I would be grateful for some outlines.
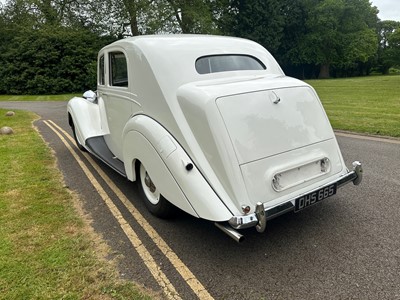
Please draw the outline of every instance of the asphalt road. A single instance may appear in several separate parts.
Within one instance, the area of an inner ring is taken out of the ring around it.
[[[348,185],[338,191],[337,195],[300,213],[290,213],[268,222],[266,233],[260,234],[253,229],[245,230],[246,240],[241,244],[237,244],[212,224],[183,214],[172,220],[160,220],[149,214],[139,198],[136,185],[126,180],[98,162],[99,166],[133,204],[171,249],[167,251],[175,254],[213,299],[400,299],[400,143],[395,141],[376,140],[338,135],[338,141],[348,166],[354,160],[362,160],[364,168],[364,179],[360,186]],[[120,258],[119,268],[121,277],[133,280],[157,291],[163,289],[118,222],[82,170],[63,142],[43,120],[51,120],[72,135],[67,122],[66,102],[0,102],[0,107],[32,110],[42,117],[35,124],[44,138],[55,151],[60,169],[69,188],[79,193],[84,209],[92,216],[94,229],[100,233],[112,248],[112,256]],[[136,231],[138,237],[175,289],[181,299],[198,299],[190,283],[191,279],[184,278],[177,267],[147,234],[135,217],[128,211],[121,201],[89,164],[88,169],[93,172],[129,226]],[[85,157],[77,151],[80,158],[85,162]],[[206,298],[203,293],[199,298]]]

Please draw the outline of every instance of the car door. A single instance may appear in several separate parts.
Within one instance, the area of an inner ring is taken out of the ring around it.
[[[131,71],[128,67],[128,61],[126,53],[121,49],[111,49],[104,54],[105,58],[104,62],[106,71],[105,74],[105,85],[98,89],[99,95],[99,104],[104,125],[105,133],[104,139],[109,149],[118,159],[123,160],[122,142],[122,135],[125,125],[132,115],[134,108],[138,106],[132,93],[129,79]]]

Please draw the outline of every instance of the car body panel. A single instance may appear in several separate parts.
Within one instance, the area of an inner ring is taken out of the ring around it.
[[[322,141],[333,138],[334,134],[319,102],[313,95],[310,88],[304,87],[294,87],[281,89],[266,90],[243,94],[221,97],[217,99],[217,104],[232,142],[238,161],[240,165],[289,151]],[[275,105],[273,101],[279,101]]]

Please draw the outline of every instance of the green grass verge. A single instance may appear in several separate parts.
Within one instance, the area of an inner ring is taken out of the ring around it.
[[[394,75],[392,76],[373,76],[342,79],[320,80],[312,80],[306,81],[315,88],[320,97],[332,125],[336,129],[372,134],[400,137],[400,75]]]
[[[67,101],[75,96],[82,96],[82,94],[62,94],[60,95],[0,95],[0,101]]]
[[[67,190],[62,181],[62,177],[56,167],[55,160],[50,151],[32,125],[32,120],[38,116],[31,113],[18,111],[14,117],[5,117],[6,110],[0,110],[0,127],[8,126],[14,129],[14,135],[0,135],[0,289],[0,299],[151,299],[133,283],[119,280],[115,264],[104,259],[107,254],[107,246],[94,234],[80,212],[77,198]]]

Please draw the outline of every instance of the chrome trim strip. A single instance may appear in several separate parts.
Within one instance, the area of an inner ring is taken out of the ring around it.
[[[303,195],[312,193],[324,187],[319,187],[301,195],[299,195],[279,205],[270,208],[264,209],[265,214],[260,214],[259,210],[262,204],[263,203],[257,203],[256,212],[251,214],[240,216],[234,216],[227,222],[235,229],[242,229],[257,226],[257,232],[261,229],[265,229],[266,224],[267,220],[270,220],[278,216],[288,212],[293,211],[295,207],[293,203],[299,197]],[[328,186],[336,183],[338,188],[343,186],[352,181],[354,185],[358,185],[362,181],[362,177],[363,171],[361,162],[356,161],[352,164],[354,169],[338,179],[328,183],[323,186]]]

